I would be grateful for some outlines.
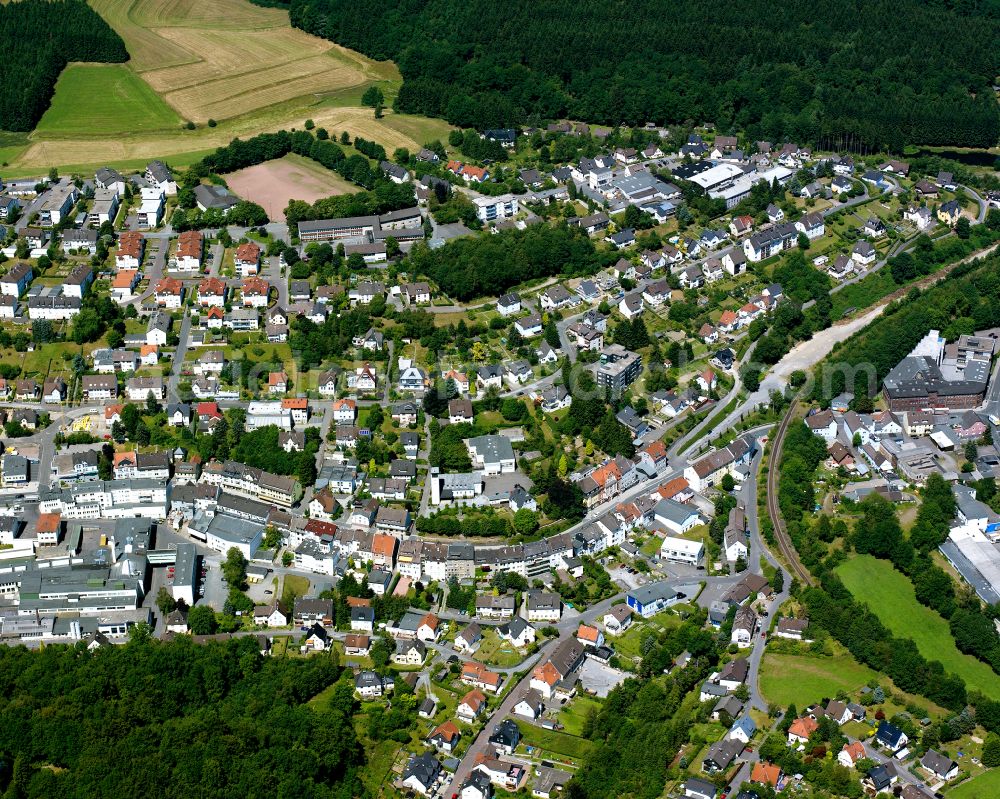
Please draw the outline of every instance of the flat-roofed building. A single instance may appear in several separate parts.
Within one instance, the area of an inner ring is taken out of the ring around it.
[[[196,598],[198,578],[197,567],[198,558],[195,545],[187,543],[178,543],[176,550],[176,558],[174,566],[174,578],[171,587],[172,597],[178,602],[183,601],[190,607],[194,606]]]

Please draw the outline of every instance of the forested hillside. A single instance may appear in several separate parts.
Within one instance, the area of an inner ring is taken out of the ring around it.
[[[332,659],[323,656],[305,659],[260,657],[255,636],[221,643],[197,645],[185,637],[171,643],[139,641],[89,652],[83,647],[53,646],[34,652],[22,648],[0,647],[0,790],[19,799],[106,797],[196,797],[344,799],[367,796],[356,775],[364,757],[352,726],[353,680],[317,708],[305,702],[344,674]]]
[[[689,4],[675,0],[550,0],[546,3],[512,0],[501,5],[482,0],[289,0],[292,24],[376,58],[396,60],[405,80],[396,102],[398,110],[444,117],[457,126],[482,128],[562,116],[607,124],[670,123],[714,121],[723,132],[745,130],[753,137],[839,147],[901,149],[905,143],[993,146],[1000,137],[1000,121],[992,83],[1000,68],[1000,6],[993,0],[972,0],[953,11],[947,3],[916,0],[790,0],[784,3],[720,0]]]
[[[129,57],[123,41],[97,13],[81,0],[23,0],[0,5],[0,49],[4,56],[3,68],[0,72],[0,130],[31,131],[48,107],[57,78],[68,62],[125,62]]]

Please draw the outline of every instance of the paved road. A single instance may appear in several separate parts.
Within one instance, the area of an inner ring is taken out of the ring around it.
[[[186,312],[182,318],[180,326],[178,344],[174,351],[170,374],[167,384],[167,402],[177,402],[179,398],[178,390],[185,356],[187,350],[191,324],[191,316]]]
[[[979,209],[976,217],[975,224],[984,224],[989,208],[987,201],[976,191],[970,187],[964,185],[959,187],[969,196],[977,202]]]
[[[281,269],[278,256],[262,257],[262,267],[260,276],[268,281],[276,288],[278,297],[277,302],[278,306],[287,311],[289,304],[288,276],[281,276]]]
[[[148,278],[148,284],[146,290],[129,301],[125,304],[133,305],[140,307],[153,297],[155,287],[164,274],[168,246],[168,242],[163,239],[152,239],[147,242],[147,249],[143,269],[144,276]]]
[[[734,384],[730,391],[716,403],[706,416],[687,433],[680,437],[668,450],[668,460],[672,461],[682,454],[691,457],[690,451],[695,444],[699,444],[701,448],[705,447],[714,433],[726,430],[728,426],[719,423],[708,435],[701,435],[715,415],[715,409],[724,408],[738,396],[742,388],[742,381],[740,375],[740,364],[750,361],[757,342],[755,341],[750,346],[739,363],[734,364],[733,370]]]
[[[509,688],[501,703],[485,722],[483,727],[468,748],[451,782],[452,786],[460,786],[470,775],[480,756],[492,754],[488,740],[496,723],[512,714],[514,706],[528,688],[531,677],[530,670],[513,688]],[[586,611],[574,617],[564,617],[555,625],[560,633],[558,637],[551,639],[540,648],[536,656],[536,662],[550,656],[559,643],[574,636],[580,623],[589,623],[601,617],[617,602],[621,601],[622,593],[591,607]]]
[[[219,277],[221,273],[221,266],[223,261],[225,249],[220,242],[212,247],[208,260],[208,275],[212,276]]]

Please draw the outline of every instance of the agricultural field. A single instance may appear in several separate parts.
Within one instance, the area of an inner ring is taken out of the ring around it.
[[[242,0],[214,0],[210,4],[189,0],[92,0],[91,5],[122,37],[131,56],[131,66],[184,118],[199,122],[226,119],[299,98],[313,98],[374,80],[391,81],[397,76],[392,64],[377,64],[327,42],[290,27],[286,11],[259,7]]]
[[[140,132],[179,126],[182,120],[149,85],[127,66],[115,64],[72,64],[63,71],[58,80],[52,102],[36,128],[35,132],[55,136],[92,135],[102,134],[113,135],[129,131]]]
[[[865,602],[894,635],[912,639],[923,657],[941,662],[946,670],[963,678],[968,686],[990,696],[1000,695],[1000,677],[985,664],[957,650],[946,620],[932,610],[918,603],[911,582],[888,562],[868,556],[857,556],[837,566],[836,572],[850,592],[860,601]]]
[[[832,697],[839,691],[852,692],[878,677],[877,673],[856,661],[849,655],[838,655],[827,657],[767,653],[763,658],[760,675],[760,689],[767,701],[784,706],[794,704],[799,708],[804,707],[825,697]]]
[[[237,171],[224,176],[228,186],[237,196],[257,203],[265,209],[272,220],[284,220],[283,212],[291,199],[303,200],[311,203],[321,198],[356,191],[357,187],[330,170],[309,159],[290,153],[285,157]]]
[[[417,149],[430,139],[446,139],[450,127],[441,121],[390,113],[376,121],[372,109],[359,105],[365,88],[377,83],[390,103],[401,81],[397,68],[390,62],[378,62],[290,27],[285,10],[258,7],[245,0],[214,0],[210,4],[188,0],[91,0],[91,5],[124,39],[132,60],[125,65],[71,65],[60,78],[52,106],[30,135],[0,133],[0,160],[8,177],[43,175],[53,164],[64,172],[89,172],[105,163],[123,170],[141,169],[151,158],[162,158],[175,167],[186,166],[235,138],[302,126],[306,119],[313,119],[317,126],[377,141],[390,152],[399,147]],[[193,131],[184,126],[189,120],[197,125]]]

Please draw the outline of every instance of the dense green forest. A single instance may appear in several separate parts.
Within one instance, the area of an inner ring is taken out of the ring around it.
[[[4,67],[0,74],[0,130],[31,131],[48,107],[59,74],[69,62],[125,62],[129,57],[123,41],[97,13],[81,0],[28,0],[0,5],[0,47],[4,54]]]
[[[718,0],[697,4],[666,0],[642,0],[620,5],[603,0],[552,0],[544,4],[515,0],[500,8],[485,0],[288,0],[293,25],[379,59],[395,59],[405,80],[395,102],[398,110],[444,117],[457,126],[482,128],[562,117],[611,124],[713,122],[724,132],[746,130],[751,138],[796,141],[827,147],[900,150],[906,143],[993,146],[1000,137],[1000,117],[991,84],[1000,69],[1000,5],[994,0],[972,0],[966,3],[878,0],[845,2],[796,0],[780,4]]]
[[[352,725],[352,684],[318,707],[304,703],[346,673],[329,657],[269,659],[259,656],[256,637],[197,646],[184,636],[169,644],[140,638],[125,646],[105,647],[89,653],[83,646],[50,646],[41,651],[0,647],[0,784],[7,796],[28,799],[35,797],[201,797],[350,799],[367,795],[357,775],[364,757]]]
[[[581,230],[565,226],[533,225],[524,230],[504,230],[497,234],[455,239],[434,250],[421,246],[414,247],[406,261],[407,267],[415,273],[429,277],[449,296],[461,301],[484,296],[497,296],[509,288],[526,281],[561,274],[569,276],[595,273],[603,264],[591,240]]]

